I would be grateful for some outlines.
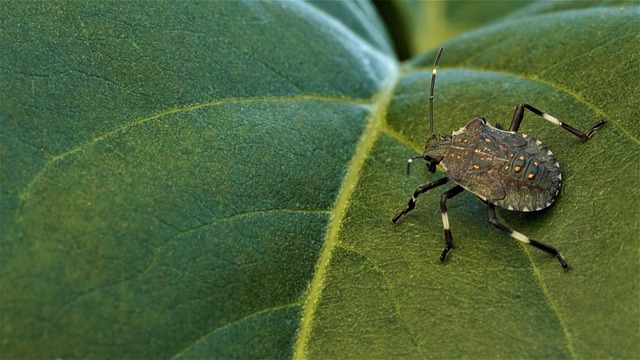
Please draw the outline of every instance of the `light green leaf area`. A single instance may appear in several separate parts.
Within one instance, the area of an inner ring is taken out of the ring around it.
[[[502,23],[446,42],[435,91],[435,131],[451,133],[479,115],[508,127],[517,103],[527,102],[584,131],[602,117],[608,122],[586,143],[529,112],[519,131],[542,140],[554,151],[563,170],[563,188],[553,207],[539,213],[497,212],[505,224],[533,238],[560,248],[572,269],[566,273],[550,255],[519,243],[486,223],[486,207],[468,191],[446,202],[455,246],[444,265],[438,259],[445,245],[440,212],[440,196],[451,184],[419,196],[416,209],[391,226],[390,218],[404,207],[418,185],[444,176],[441,170],[432,175],[416,161],[411,176],[405,176],[405,159],[421,151],[429,132],[427,117],[428,90],[435,51],[426,54],[407,65],[388,109],[385,125],[363,168],[326,270],[326,279],[315,310],[307,350],[311,358],[351,356],[358,358],[631,358],[639,357],[638,206],[640,199],[638,179],[638,140],[639,68],[637,8],[597,9],[555,13]]]
[[[548,144],[563,168],[563,188],[553,207],[539,213],[498,212],[505,225],[560,249],[573,269],[566,273],[552,256],[520,244],[486,224],[486,207],[468,191],[447,202],[455,246],[444,265],[437,259],[444,246],[439,200],[448,185],[420,196],[416,209],[394,226],[389,219],[404,206],[417,186],[445,175],[440,171],[430,175],[417,160],[409,177],[405,175],[406,158],[420,152],[428,133],[426,103],[434,50],[401,66],[395,58],[384,28],[370,4],[342,2],[91,2],[3,2],[1,33],[0,108],[1,358],[462,358],[638,358],[640,337],[638,229],[639,71],[637,7],[618,6],[546,12],[507,20],[448,41],[436,85],[435,130],[440,133],[459,129],[477,114],[507,127],[517,103],[528,102],[583,131],[602,117],[609,122],[586,143],[528,113],[520,130]]]

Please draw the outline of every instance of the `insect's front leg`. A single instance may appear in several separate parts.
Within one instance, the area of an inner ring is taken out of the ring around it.
[[[434,188],[446,184],[449,180],[448,176],[443,178],[439,179],[430,183],[424,184],[416,189],[413,195],[410,199],[406,208],[398,213],[392,218],[392,222],[395,224],[403,215],[409,212],[414,209],[418,196],[423,193],[429,190]]]
[[[464,191],[462,187],[458,185],[448,190],[444,193],[441,196],[440,204],[441,206],[442,219],[446,243],[446,247],[442,253],[440,257],[440,261],[444,261],[448,253],[453,247],[453,239],[449,223],[446,205],[446,200],[451,198],[456,195]]]
[[[440,157],[436,159],[430,159],[426,158],[422,155],[416,155],[411,157],[410,157],[407,162],[407,175],[409,175],[411,170],[411,166],[413,162],[413,160],[418,159],[424,159],[427,161],[426,166],[429,172],[431,173],[435,173],[437,164],[438,164],[442,161],[442,157]]]

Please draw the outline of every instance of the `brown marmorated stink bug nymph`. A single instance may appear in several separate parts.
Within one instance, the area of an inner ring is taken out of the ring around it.
[[[443,49],[441,48],[436,56],[431,78],[429,102],[430,137],[422,154],[410,158],[407,167],[407,173],[414,159],[425,159],[429,172],[434,173],[437,165],[441,165],[446,172],[446,176],[435,181],[421,185],[416,189],[406,208],[393,217],[392,222],[396,223],[400,218],[414,208],[419,195],[451,181],[457,185],[441,194],[440,203],[446,246],[440,257],[441,262],[445,260],[448,253],[453,247],[453,239],[449,224],[446,206],[446,200],[466,190],[474,194],[488,206],[487,221],[501,231],[520,241],[533,246],[555,256],[564,268],[568,268],[567,262],[556,248],[528,237],[500,223],[496,216],[496,206],[515,211],[526,212],[539,211],[550,206],[559,192],[561,184],[561,170],[554,155],[545,144],[530,136],[518,133],[525,109],[562,128],[584,141],[589,139],[597,128],[605,124],[604,120],[597,121],[589,130],[584,133],[568,125],[528,104],[517,105],[508,131],[502,130],[498,123],[494,128],[482,117],[476,117],[464,127],[453,133],[436,136],[433,129],[433,95],[437,68]]]

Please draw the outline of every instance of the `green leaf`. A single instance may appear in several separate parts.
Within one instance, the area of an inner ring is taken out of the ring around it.
[[[167,3],[4,2],[3,11],[2,112],[2,358],[166,358],[176,356],[290,357],[307,289],[331,218],[333,204],[374,104],[372,98],[397,67],[384,32],[368,4],[338,4],[323,11],[328,4],[232,2]]]
[[[436,131],[456,130],[478,114],[507,125],[517,103],[528,102],[583,130],[602,117],[609,122],[585,144],[535,116],[526,116],[521,131],[543,140],[557,155],[563,170],[563,189],[555,205],[542,213],[525,214],[502,211],[497,215],[510,227],[561,249],[573,270],[566,272],[547,254],[521,245],[486,224],[484,205],[467,192],[447,202],[456,247],[444,265],[436,259],[444,245],[438,200],[443,189],[421,195],[417,208],[393,227],[389,218],[404,205],[417,185],[437,178],[416,165],[411,176],[404,176],[405,159],[420,151],[428,133],[426,99],[434,51],[425,54],[400,67],[383,28],[370,4],[339,2],[205,2],[201,3],[61,2],[3,2],[0,107],[1,352],[3,358],[183,358],[506,357],[637,358],[640,335],[638,237],[638,102],[638,7],[613,6],[589,9],[536,11],[470,32],[447,42],[436,87]]]
[[[430,52],[411,62],[403,73],[376,142],[363,167],[339,234],[329,240],[333,242],[331,261],[320,269],[326,277],[314,310],[306,347],[309,357],[409,358],[635,358],[639,356],[638,220],[637,205],[640,201],[638,178],[638,113],[639,93],[637,8],[598,8],[547,14],[509,21],[475,31],[445,43],[445,51],[438,74],[435,101],[435,130],[441,133],[457,130],[479,114],[508,126],[516,104],[527,101],[584,131],[602,117],[609,122],[585,143],[534,115],[526,115],[521,131],[543,140],[556,154],[563,169],[563,189],[554,206],[544,212],[527,214],[499,211],[498,216],[511,228],[560,248],[572,268],[566,273],[550,255],[518,243],[487,224],[485,206],[468,191],[447,202],[455,246],[444,265],[437,260],[444,246],[439,203],[442,188],[420,196],[416,209],[392,227],[389,219],[404,206],[417,186],[444,176],[442,172],[432,175],[416,164],[411,177],[404,177],[405,158],[420,152],[429,133],[426,102],[435,52]]]

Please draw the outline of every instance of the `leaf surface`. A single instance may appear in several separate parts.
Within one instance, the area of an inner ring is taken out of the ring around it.
[[[525,214],[499,210],[502,222],[531,237],[560,248],[572,268],[566,273],[550,255],[518,243],[486,224],[486,207],[468,191],[446,202],[456,246],[444,265],[437,259],[445,246],[438,199],[448,186],[420,195],[416,209],[392,227],[389,219],[404,206],[417,186],[444,176],[442,172],[432,175],[415,163],[412,175],[405,178],[403,159],[420,152],[428,134],[426,101],[435,52],[430,52],[407,64],[388,109],[386,122],[366,161],[326,269],[326,280],[314,313],[313,330],[308,343],[309,357],[408,358],[596,358],[609,357],[632,358],[638,356],[638,200],[638,140],[637,107],[628,105],[638,102],[637,9],[594,9],[560,12],[503,22],[448,41],[438,73],[435,101],[435,128],[438,133],[455,131],[480,114],[507,127],[517,103],[527,102],[584,131],[602,117],[609,123],[585,143],[529,113],[519,131],[542,139],[556,154],[563,170],[563,189],[555,205],[544,212]]]
[[[545,142],[556,153],[563,170],[563,189],[554,206],[541,213],[523,214],[500,211],[498,217],[518,231],[560,248],[573,270],[565,273],[549,255],[521,245],[486,225],[484,205],[467,192],[447,202],[456,246],[445,265],[436,260],[444,245],[438,200],[443,188],[421,195],[417,208],[393,227],[389,218],[402,208],[417,185],[445,175],[427,173],[416,161],[411,177],[404,176],[405,159],[421,150],[428,133],[426,102],[434,51],[428,52],[403,65],[398,64],[382,25],[368,2],[249,2],[157,3],[5,2],[3,7],[0,124],[2,358],[185,358],[220,357],[258,358],[399,357],[637,358],[639,341],[638,168],[638,8],[621,6],[573,10],[544,9],[470,32],[447,42],[436,86],[436,132],[456,130],[478,114],[507,126],[517,102],[528,102],[583,131],[601,117],[609,122],[586,143],[529,114],[520,130]]]
[[[291,354],[307,284],[311,281],[337,194],[372,108],[372,98],[396,66],[383,29],[367,19],[372,10],[368,4],[344,4],[335,14],[308,3],[206,2],[195,4],[165,2],[149,6],[145,3],[14,2],[3,5],[3,29],[9,41],[3,43],[2,192],[2,353],[5,358],[135,357],[154,358],[205,356],[286,357]]]

